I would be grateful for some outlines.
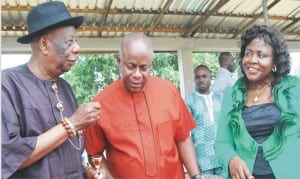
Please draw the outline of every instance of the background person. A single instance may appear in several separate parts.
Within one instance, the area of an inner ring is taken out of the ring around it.
[[[241,37],[240,64],[243,77],[237,81],[233,87],[225,91],[218,127],[215,149],[218,158],[226,172],[231,178],[245,178],[268,179],[299,178],[300,150],[300,130],[299,115],[300,101],[299,97],[300,83],[300,79],[289,75],[290,69],[290,57],[287,46],[281,33],[277,30],[271,27],[255,25],[246,31]]]
[[[100,113],[100,105],[96,102],[84,104],[77,109],[76,101],[73,93],[68,83],[59,76],[70,70],[77,60],[77,55],[80,48],[75,37],[75,30],[83,23],[83,16],[71,17],[64,4],[65,3],[52,1],[40,4],[32,9],[28,15],[27,19],[29,34],[19,38],[18,42],[25,44],[30,43],[32,50],[32,55],[28,63],[9,69],[2,71],[2,89],[1,93],[2,107],[2,132],[2,178],[78,178],[84,178],[84,172],[81,162],[81,155],[84,145],[82,140],[78,135],[78,131],[95,122]]]
[[[90,126],[85,132],[87,153],[92,156],[101,155],[105,149],[107,158],[103,158],[102,166],[106,172],[103,176],[110,176],[110,174],[115,178],[185,178],[182,164],[184,164],[191,178],[200,177],[193,145],[192,141],[189,135],[192,128],[195,128],[195,123],[175,85],[168,81],[150,75],[150,71],[153,63],[153,52],[152,43],[148,37],[141,33],[132,33],[125,36],[121,44],[120,51],[120,58],[117,59],[121,77],[110,85],[95,97],[94,101],[101,103],[101,116],[96,125]]]
[[[223,92],[226,88],[231,87],[234,83],[234,81],[232,77],[232,73],[234,72],[234,58],[231,52],[221,52],[219,56],[219,65],[220,65],[216,78],[212,87],[212,92],[216,94],[220,94],[222,97]]]
[[[185,100],[187,105],[197,124],[197,127],[192,130],[191,136],[196,150],[198,164],[200,167],[202,175],[217,175],[221,177],[223,175],[223,171],[215,155],[214,146],[216,134],[217,124],[217,118],[220,108],[220,101],[214,97],[210,90],[211,82],[212,78],[211,73],[208,67],[204,65],[198,65],[194,70],[194,78],[195,86],[196,90],[187,96]]]

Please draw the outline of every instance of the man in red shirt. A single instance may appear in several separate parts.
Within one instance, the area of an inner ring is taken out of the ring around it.
[[[106,158],[103,157],[102,164],[102,168],[105,176],[117,178],[184,178],[183,164],[184,164],[191,178],[199,178],[200,172],[198,168],[194,149],[190,134],[191,129],[195,127],[195,123],[176,87],[171,82],[150,75],[150,71],[153,63],[153,51],[152,44],[149,38],[141,33],[131,33],[124,38],[121,44],[120,55],[118,62],[121,77],[110,85],[93,99],[101,104],[101,116],[97,123],[87,129],[85,133],[87,153],[91,156],[102,155],[103,151],[106,150]]]

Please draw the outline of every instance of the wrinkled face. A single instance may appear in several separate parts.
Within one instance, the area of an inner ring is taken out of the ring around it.
[[[76,40],[75,35],[75,28],[72,26],[69,26],[65,27],[61,27],[52,31],[47,34],[47,37],[50,43],[49,60],[47,61],[48,65],[52,68],[53,72],[57,74],[61,74],[70,70],[72,66],[76,63],[77,59],[77,55],[80,49],[79,45]]]
[[[246,76],[250,82],[267,82],[273,79],[272,71],[271,71],[273,64],[273,50],[271,46],[263,41],[262,39],[256,38],[255,38],[246,46],[245,50],[245,54],[243,58],[242,59],[242,64],[244,72],[245,72]]]
[[[194,78],[196,89],[200,94],[209,94],[209,90],[211,85],[211,74],[208,69],[204,68],[198,68],[194,73]]]
[[[151,48],[141,39],[136,39],[126,43],[124,47],[123,52],[118,62],[121,76],[121,80],[123,88],[127,91],[131,93],[139,92],[143,90],[146,85],[147,81],[147,79],[150,75],[150,71],[152,66],[152,57],[153,59],[152,52],[152,48]]]

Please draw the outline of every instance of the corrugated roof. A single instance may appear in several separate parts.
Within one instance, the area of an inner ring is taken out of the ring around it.
[[[120,37],[129,32],[138,31],[143,32],[152,37],[177,37],[215,39],[238,39],[243,31],[254,24],[264,24],[263,7],[262,0],[62,0],[67,5],[73,16],[77,15],[81,15],[85,16],[85,21],[83,25],[79,30],[78,35],[82,37],[105,37],[109,38]],[[266,0],[266,6],[268,10],[268,17],[270,26],[273,26],[282,31],[288,41],[300,41],[300,0]],[[47,0],[2,0],[2,22],[1,33],[2,37],[17,37],[27,34],[26,18],[30,9],[38,4]]]

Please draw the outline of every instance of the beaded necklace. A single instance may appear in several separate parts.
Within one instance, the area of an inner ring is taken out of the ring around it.
[[[61,101],[59,96],[58,93],[59,89],[57,83],[53,83],[52,88],[52,89],[54,92],[56,96],[58,103],[57,101],[56,108],[59,110],[62,121],[64,118],[63,114],[64,108],[63,101]],[[73,147],[77,150],[81,150],[81,137],[79,134],[79,146],[76,146],[72,141],[69,137],[68,140]]]

